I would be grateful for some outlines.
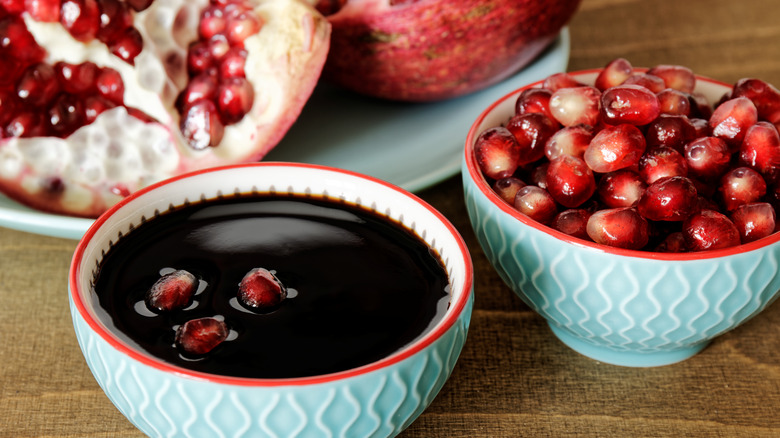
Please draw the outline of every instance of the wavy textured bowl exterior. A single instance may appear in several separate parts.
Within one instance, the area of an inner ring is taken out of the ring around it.
[[[318,166],[259,163],[204,171],[143,190],[98,219],[77,248],[70,274],[70,304],[74,327],[81,350],[94,377],[115,406],[140,430],[152,437],[268,436],[273,437],[387,437],[397,435],[417,418],[430,403],[448,379],[466,340],[473,306],[472,266],[466,246],[452,225],[437,212],[412,195],[385,183],[348,172]],[[450,276],[452,300],[444,318],[421,339],[392,356],[360,368],[323,376],[294,379],[252,379],[217,376],[185,370],[163,362],[133,348],[113,334],[95,315],[89,295],[89,283],[102,256],[114,242],[143,220],[175,205],[204,196],[208,199],[237,190],[322,194],[372,208],[414,230],[439,253]]]
[[[756,315],[775,300],[780,289],[780,236],[776,235],[732,249],[689,254],[665,254],[612,249],[572,238],[532,221],[516,211],[492,192],[476,166],[471,143],[484,128],[502,123],[513,109],[519,90],[503,98],[483,113],[472,128],[467,142],[462,171],[466,206],[475,234],[486,255],[504,282],[528,305],[546,319],[555,335],[572,349],[599,361],[626,366],[659,366],[681,361],[699,352],[711,339],[732,329]],[[727,85],[699,77],[698,90],[714,101],[728,89]],[[592,71],[575,74],[581,81],[592,81],[596,74]]]

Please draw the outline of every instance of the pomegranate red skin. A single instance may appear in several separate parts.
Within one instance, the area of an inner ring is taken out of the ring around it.
[[[452,1],[430,0],[407,1],[379,0],[348,0],[340,10],[327,17],[332,26],[331,48],[323,73],[325,78],[338,85],[365,95],[401,101],[435,101],[473,92],[505,79],[529,63],[551,43],[578,8],[580,0],[462,0]]]

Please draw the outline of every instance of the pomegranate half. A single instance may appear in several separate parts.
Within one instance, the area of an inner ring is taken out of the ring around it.
[[[316,7],[325,14],[332,25],[331,47],[323,74],[325,78],[342,87],[370,96],[403,101],[435,101],[473,92],[505,79],[529,63],[553,41],[578,8],[580,0],[319,0]]]
[[[96,217],[125,196],[143,186],[185,172],[213,166],[260,159],[279,142],[299,114],[319,78],[329,47],[330,25],[320,13],[304,0],[0,0],[0,64],[9,69],[0,78],[0,191],[16,201],[42,211],[84,217]]]

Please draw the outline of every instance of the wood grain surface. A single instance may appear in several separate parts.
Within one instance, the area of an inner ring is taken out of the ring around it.
[[[580,436],[587,437],[778,437],[780,432],[780,308],[777,303],[741,327],[715,340],[697,356],[678,364],[655,368],[626,368],[599,363],[571,351],[554,337],[541,317],[532,312],[498,279],[475,240],[464,207],[459,175],[422,192],[421,196],[447,216],[464,236],[475,264],[476,304],[468,340],[450,380],[426,412],[400,436],[408,438]],[[77,346],[68,308],[66,276],[76,242],[0,228],[0,437],[138,437],[143,436],[111,404],[92,377]],[[598,67],[621,55],[637,66],[683,64],[704,75],[728,82],[750,75],[780,85],[780,3],[776,0],[653,0],[584,0],[570,25],[571,42],[570,70]]]

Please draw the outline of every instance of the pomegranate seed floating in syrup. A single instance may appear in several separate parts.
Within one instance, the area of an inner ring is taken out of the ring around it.
[[[685,252],[726,248],[757,240],[776,232],[776,209],[780,204],[780,91],[760,79],[741,79],[718,102],[709,102],[695,91],[696,77],[689,68],[677,65],[658,65],[645,71],[635,70],[628,60],[618,57],[600,71],[592,87],[565,73],[552,74],[537,87],[523,90],[516,99],[514,115],[503,126],[487,129],[474,143],[478,164],[488,183],[505,202],[532,219],[571,236],[619,248],[666,252]]]

